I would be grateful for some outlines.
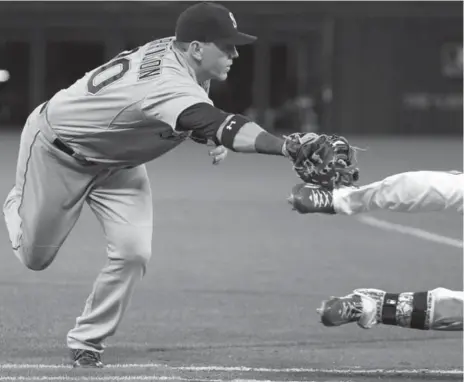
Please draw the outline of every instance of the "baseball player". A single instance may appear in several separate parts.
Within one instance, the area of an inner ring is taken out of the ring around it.
[[[144,274],[151,255],[153,222],[151,190],[145,164],[168,152],[190,137],[198,142],[215,144],[216,148],[210,152],[216,164],[224,158],[228,149],[243,153],[256,153],[285,156],[294,162],[302,156],[301,143],[272,135],[242,115],[227,113],[215,107],[208,96],[210,80],[225,81],[233,61],[239,56],[235,46],[253,43],[256,37],[239,32],[234,15],[225,7],[212,3],[199,3],[188,7],[177,19],[175,36],[152,41],[131,51],[123,52],[105,64],[87,73],[68,88],[58,92],[47,102],[37,107],[28,117],[21,135],[15,184],[5,200],[3,212],[14,253],[26,267],[38,271],[49,266],[79,217],[84,203],[88,204],[102,225],[107,242],[108,262],[97,278],[83,310],[66,337],[74,367],[102,367],[101,357],[104,347],[104,340],[117,330],[137,282]]]
[[[331,190],[324,187],[307,184],[299,184],[293,188],[289,201],[295,210],[301,213],[321,213],[351,215],[382,209],[391,211],[412,213],[451,210],[463,213],[464,174],[456,171],[445,172],[435,171],[416,171],[396,174],[379,181],[359,187],[342,187]],[[383,324],[423,330],[436,330],[463,331],[464,292],[440,288],[419,292],[390,293],[386,291],[370,288],[356,290],[344,297],[333,297],[323,302],[318,312],[321,316],[321,322],[326,326],[338,326],[355,321],[361,328],[369,329],[376,324]]]

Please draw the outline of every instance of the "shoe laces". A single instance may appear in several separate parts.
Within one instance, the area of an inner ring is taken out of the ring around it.
[[[342,310],[340,314],[341,319],[344,320],[350,320],[356,317],[357,315],[362,313],[362,306],[358,306],[360,305],[355,302],[350,300],[343,300],[341,301],[342,305]]]
[[[318,208],[330,207],[332,204],[331,198],[329,193],[325,191],[321,191],[320,189],[314,189],[311,196],[312,197],[312,201],[315,207]]]

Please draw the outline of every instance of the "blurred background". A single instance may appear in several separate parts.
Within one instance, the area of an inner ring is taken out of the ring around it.
[[[240,57],[235,63],[227,83],[213,85],[212,97],[216,104],[228,111],[245,113],[264,125],[267,129],[276,131],[299,130],[334,132],[346,134],[392,134],[461,135],[463,120],[462,70],[463,50],[462,2],[258,2],[223,2],[234,13],[241,29],[259,37],[256,45],[239,48]],[[0,2],[0,129],[22,126],[28,114],[36,105],[49,98],[57,91],[70,85],[87,71],[103,63],[121,51],[160,37],[173,35],[176,18],[190,3],[170,1],[150,2],[84,2]]]

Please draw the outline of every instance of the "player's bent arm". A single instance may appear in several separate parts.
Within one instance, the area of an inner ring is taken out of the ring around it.
[[[271,155],[284,155],[284,139],[269,133],[258,125],[242,115],[225,113],[225,112],[213,106],[206,103],[198,103],[184,110],[180,115],[177,121],[176,130],[181,131],[192,130],[192,133],[198,138],[211,139],[218,145],[222,145],[235,152],[248,153],[259,153]]]

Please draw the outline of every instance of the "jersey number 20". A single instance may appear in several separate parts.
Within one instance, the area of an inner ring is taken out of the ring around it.
[[[130,59],[123,57],[121,57],[107,63],[96,70],[95,71],[90,78],[87,85],[89,93],[94,95],[105,87],[110,85],[116,81],[123,77],[130,67]],[[95,79],[100,75],[107,71],[111,70],[116,71],[113,75],[95,84]]]

